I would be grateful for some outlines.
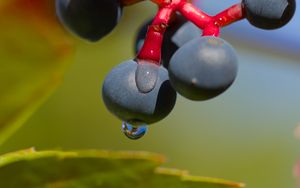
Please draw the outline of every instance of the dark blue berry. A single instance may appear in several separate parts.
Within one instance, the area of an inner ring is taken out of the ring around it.
[[[242,1],[245,11],[246,17],[251,24],[259,28],[266,29],[276,29],[281,27],[288,23],[294,15],[296,4],[295,0],[244,0]]]
[[[122,12],[122,8],[120,7],[119,0],[56,0],[56,11],[59,18],[62,23],[70,30],[74,33],[83,38],[90,41],[96,41],[100,39],[112,31],[117,24],[121,16]]]
[[[141,92],[137,87],[136,79],[136,75],[138,64],[134,60],[129,60],[119,65],[112,70],[108,75],[105,80],[103,84],[102,90],[102,94],[103,100],[108,110],[118,117],[120,119],[134,125],[139,125],[144,123],[149,124],[154,123],[166,117],[170,113],[174,106],[176,101],[176,93],[173,88],[172,88],[168,79],[168,73],[166,69],[160,66],[158,71],[157,78],[154,88],[148,92]]]
[[[172,58],[169,67],[169,75],[171,83],[177,92],[187,98],[193,100],[206,100],[215,97],[223,92],[232,84],[236,77],[237,73],[237,59],[235,51],[227,42],[222,39],[214,37],[200,37],[187,43],[176,52]]]
[[[202,35],[202,30],[199,29],[196,25],[191,22],[188,21],[180,27],[174,34],[172,38],[172,40],[176,45],[180,47],[187,43],[188,42]]]

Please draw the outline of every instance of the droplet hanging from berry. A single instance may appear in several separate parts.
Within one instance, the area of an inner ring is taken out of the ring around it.
[[[122,124],[122,130],[126,137],[131,138],[129,139],[136,140],[142,138],[146,133],[148,129],[148,128],[146,124],[142,125],[140,125],[136,126],[124,121]]]

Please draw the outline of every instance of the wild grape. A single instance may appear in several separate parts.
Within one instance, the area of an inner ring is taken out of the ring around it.
[[[122,8],[120,4],[119,0],[56,0],[56,8],[57,14],[61,22],[72,32],[84,39],[91,41],[97,41],[112,31],[119,21],[122,14]]]
[[[232,6],[213,16],[208,15],[187,0],[168,1],[164,0],[150,0],[159,6],[158,11],[155,17],[144,23],[140,29],[135,40],[135,59],[124,62],[113,69],[105,79],[102,88],[102,98],[108,110],[117,117],[123,121],[122,130],[127,137],[133,139],[139,139],[146,133],[147,125],[162,120],[172,111],[176,101],[176,91],[183,96],[192,100],[206,100],[218,96],[229,88],[236,78],[238,69],[236,52],[230,44],[219,37],[222,28],[245,18],[254,26],[264,29],[277,29],[288,23],[294,15],[296,4],[295,0],[244,0]],[[112,31],[119,21],[124,7],[143,1],[144,0],[56,0],[56,11],[61,22],[72,32],[84,39],[92,41],[97,41]]]

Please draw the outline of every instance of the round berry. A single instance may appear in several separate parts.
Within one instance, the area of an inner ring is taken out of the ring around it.
[[[191,100],[206,100],[214,97],[225,91],[235,80],[237,73],[237,59],[235,51],[227,42],[222,39],[214,37],[200,37],[187,43],[178,50],[171,59],[169,67],[169,76],[172,85],[178,93]]]
[[[122,120],[134,125],[140,125],[144,123],[149,124],[157,122],[164,118],[170,113],[174,106],[176,101],[176,93],[170,84],[168,77],[168,73],[166,69],[161,66],[157,67],[159,68],[154,88],[150,91],[146,92],[141,92],[137,87],[136,78],[136,74],[138,66],[138,63],[132,60],[129,60],[119,65],[112,70],[108,75],[105,80],[103,84],[102,91],[102,96],[105,104],[109,111],[115,115]]]
[[[83,38],[90,41],[96,41],[100,39],[112,31],[117,24],[120,18],[122,13],[122,9],[120,5],[119,0],[56,0],[56,11],[59,18],[63,25],[67,27],[70,31]]]
[[[168,67],[169,62],[172,56],[176,51],[179,47],[172,39],[172,38],[176,32],[186,21],[182,16],[178,15],[174,17],[174,20],[172,20],[165,33],[164,36],[162,48],[162,62],[164,66],[164,67]],[[148,30],[148,28],[151,24],[153,20],[153,18],[144,23],[140,28],[135,40],[135,53],[137,54],[142,47]]]
[[[283,26],[289,22],[293,16],[295,12],[296,3],[295,0],[243,0],[242,2],[245,11],[246,17],[251,24],[259,28],[266,29],[275,29],[279,28]]]

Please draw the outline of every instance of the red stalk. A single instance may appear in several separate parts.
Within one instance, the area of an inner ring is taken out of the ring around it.
[[[233,23],[242,19],[245,18],[245,13],[244,15],[243,7],[241,3],[234,5],[220,13],[215,16],[214,17],[215,24],[219,26],[219,27],[223,27]]]
[[[176,11],[180,12],[186,19],[192,22],[201,29],[203,30],[203,36],[212,36],[219,37],[221,28],[235,22],[245,18],[243,7],[241,3],[234,5],[223,11],[215,16],[208,15],[202,11],[197,8],[186,0],[151,0],[152,2],[157,4],[159,8],[158,12],[148,30],[143,47],[137,55],[137,59],[140,60],[139,62],[147,61],[160,65],[161,59],[161,51],[163,36],[166,30],[170,20],[172,14]],[[130,2],[137,2],[141,0],[123,0]]]
[[[206,14],[197,8],[193,5],[189,3],[184,3],[180,8],[179,10],[181,14],[185,17],[190,21],[192,22],[201,29],[203,29],[212,21],[212,17]]]
[[[174,9],[166,7],[162,7],[164,8],[160,8],[152,23],[148,28],[148,30],[143,47],[140,51],[137,56],[137,59],[148,60],[149,60],[157,64],[160,64],[161,60],[161,49],[164,33],[165,32]]]

